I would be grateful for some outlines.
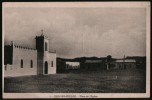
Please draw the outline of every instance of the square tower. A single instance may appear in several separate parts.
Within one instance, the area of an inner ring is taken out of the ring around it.
[[[50,53],[49,50],[49,41],[48,37],[44,36],[42,32],[42,35],[38,36],[35,37],[36,41],[37,57],[38,57],[37,60],[38,69],[37,67],[38,71],[37,69],[38,76],[39,75],[55,74],[56,72],[56,52]]]
[[[49,51],[49,42],[48,37],[47,37],[42,34],[41,36],[36,36],[36,48],[38,52],[44,53]]]

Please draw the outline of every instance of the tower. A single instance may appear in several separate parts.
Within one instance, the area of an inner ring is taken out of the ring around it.
[[[43,31],[42,29],[42,34],[40,36],[36,36],[35,40],[36,38],[36,42],[37,56],[37,74],[39,75],[43,75],[48,74],[48,69],[49,71],[48,66],[49,66],[48,62],[49,58],[48,59],[49,51],[49,39],[45,36],[43,35]]]

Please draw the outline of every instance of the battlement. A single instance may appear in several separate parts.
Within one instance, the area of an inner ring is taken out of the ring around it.
[[[36,50],[38,49],[27,47],[19,45],[16,45],[15,43],[14,47],[16,48],[23,49],[32,50]],[[52,51],[49,51],[49,53],[56,53],[56,50]],[[13,45],[5,45],[5,47],[11,47]]]
[[[5,45],[5,47],[8,47],[6,48],[11,47],[12,47],[12,46],[16,48],[29,50],[37,50],[34,48],[32,48],[19,45],[14,44],[14,43],[14,42],[10,44],[12,45]]]
[[[13,45],[5,45],[5,47],[11,47]]]
[[[35,50],[37,49],[26,47],[18,45],[14,45],[15,48],[17,48],[29,50]]]

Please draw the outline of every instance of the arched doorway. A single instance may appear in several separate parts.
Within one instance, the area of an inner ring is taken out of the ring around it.
[[[44,72],[44,74],[48,74],[48,63],[49,62],[45,61]]]

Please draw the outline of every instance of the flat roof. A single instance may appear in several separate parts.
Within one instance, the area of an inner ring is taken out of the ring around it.
[[[101,60],[86,60],[85,63],[101,63],[103,61]]]
[[[114,61],[116,62],[136,62],[136,60],[132,59],[120,59],[118,60]]]

